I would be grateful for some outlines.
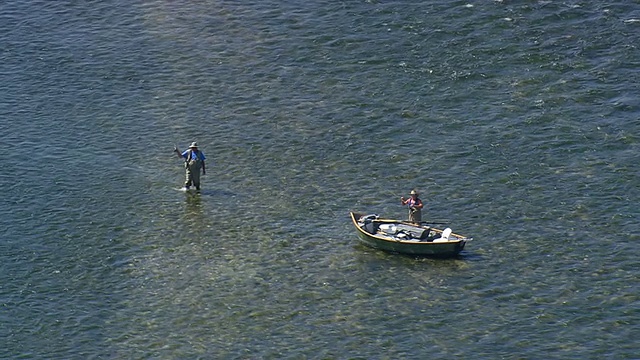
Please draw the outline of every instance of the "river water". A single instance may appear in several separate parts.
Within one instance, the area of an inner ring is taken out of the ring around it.
[[[92,2],[8,1],[0,3],[0,134],[2,198],[0,204],[0,359],[637,359],[640,310],[638,278],[640,135],[640,4],[636,1],[315,1],[118,1]],[[359,246],[348,215],[351,210],[398,218],[407,216],[398,199],[416,187],[426,205],[422,216],[475,239],[454,259],[412,258]],[[175,143],[182,148],[197,140],[208,159],[201,195],[178,192],[184,178],[181,161],[171,152]]]

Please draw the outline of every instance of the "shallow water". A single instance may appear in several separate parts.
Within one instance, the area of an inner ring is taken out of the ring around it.
[[[0,358],[232,358],[299,359],[598,358],[633,359],[640,350],[633,335],[638,333],[637,259],[633,245],[638,239],[638,157],[640,117],[638,82],[640,6],[626,2],[588,3],[520,2],[319,2],[199,3],[151,2],[83,4],[11,1],[0,4],[1,112],[2,185],[0,255],[0,336],[5,339]],[[358,246],[348,211],[375,212],[388,217],[406,217],[398,198],[417,187],[426,206],[423,216],[474,238],[457,259],[411,258]],[[196,139],[209,159],[201,195],[177,192],[184,178],[181,163],[171,152],[176,142],[182,148]]]

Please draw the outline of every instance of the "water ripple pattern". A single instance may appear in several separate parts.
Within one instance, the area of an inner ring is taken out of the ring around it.
[[[0,202],[0,358],[71,359],[497,359],[502,358],[633,359],[640,353],[637,243],[639,234],[640,37],[640,7],[637,2],[399,1],[148,1],[64,2],[7,0],[0,5],[0,134],[2,198]],[[374,212],[394,218],[407,216],[398,199],[417,187],[426,205],[423,216],[474,238],[457,259],[416,258],[385,253],[359,245],[348,218],[348,211]],[[175,143],[183,148],[195,140],[208,157],[201,195],[180,192],[184,169],[172,150]]]

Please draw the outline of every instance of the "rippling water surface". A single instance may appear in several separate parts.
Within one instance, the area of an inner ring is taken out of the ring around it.
[[[640,306],[638,295],[639,183],[640,86],[640,5],[636,2],[469,1],[318,1],[267,1],[254,2],[114,1],[91,3],[8,0],[0,5],[0,135],[2,200],[0,204],[0,358],[91,359],[236,359],[360,359],[637,358]],[[397,200],[414,187],[422,191],[426,216],[473,238],[459,258],[444,260],[386,254],[357,244],[348,211],[375,212],[391,218],[407,216]],[[183,147],[196,139],[209,159],[200,196],[177,191],[183,180],[182,164],[171,152],[175,143]]]

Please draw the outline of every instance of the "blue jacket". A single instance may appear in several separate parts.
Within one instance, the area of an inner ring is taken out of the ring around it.
[[[189,154],[193,151],[191,149],[187,149],[182,153],[182,157],[188,160],[190,160],[193,158],[191,154]],[[204,161],[206,158],[203,152],[198,150],[197,155],[198,158],[202,161]],[[195,155],[195,152],[194,153]]]

